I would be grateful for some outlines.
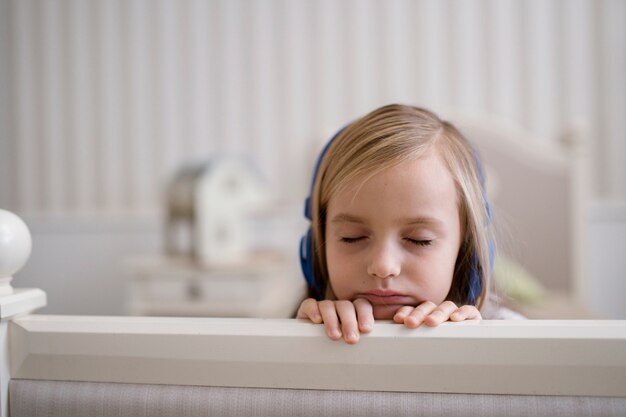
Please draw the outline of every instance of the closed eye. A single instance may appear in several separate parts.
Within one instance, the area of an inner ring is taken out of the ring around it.
[[[340,239],[341,241],[342,242],[350,244],[352,243],[356,243],[366,238],[363,236],[359,236],[361,237],[343,237]]]
[[[428,246],[432,244],[432,240],[420,240],[408,238],[405,238],[407,241],[415,245],[420,246]]]

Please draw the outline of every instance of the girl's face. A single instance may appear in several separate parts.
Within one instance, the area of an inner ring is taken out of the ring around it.
[[[404,162],[370,177],[366,175],[356,178],[329,199],[326,228],[326,254],[330,285],[337,298],[351,300],[364,297],[374,306],[374,319],[391,319],[398,308],[405,305],[415,306],[427,300],[439,304],[444,301],[450,289],[462,235],[456,188],[452,177],[438,153],[431,152],[416,160]]]

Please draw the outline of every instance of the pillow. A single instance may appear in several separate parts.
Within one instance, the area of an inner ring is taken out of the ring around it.
[[[547,291],[537,278],[530,273],[518,263],[511,259],[501,254],[495,257],[493,274],[497,291],[507,298],[517,303],[524,304],[536,304],[542,301],[547,296]]]

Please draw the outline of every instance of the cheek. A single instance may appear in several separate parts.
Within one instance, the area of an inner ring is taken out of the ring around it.
[[[334,242],[328,241],[326,245],[326,254],[327,266],[329,277],[329,283],[333,291],[338,298],[343,298],[347,297],[351,294],[351,290],[358,277],[358,266],[354,258],[341,247],[338,242]]]
[[[456,254],[449,251],[442,251],[425,256],[413,262],[411,271],[406,271],[409,276],[413,277],[413,281],[419,286],[420,298],[439,304],[444,301],[451,288],[456,260]]]
[[[437,279],[439,280],[434,280],[428,284],[424,292],[425,298],[434,303],[438,305],[442,303],[446,298],[450,290],[452,280],[442,279]]]

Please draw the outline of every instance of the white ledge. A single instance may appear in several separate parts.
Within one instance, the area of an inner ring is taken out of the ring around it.
[[[12,293],[0,296],[0,321],[7,321],[11,319],[31,312],[45,306],[47,301],[46,293],[39,289],[27,289],[17,288],[19,289],[14,289]]]
[[[11,361],[12,378],[131,383],[243,387],[385,391],[460,393],[610,396],[626,396],[626,321],[496,321],[445,323],[435,328],[408,329],[390,322],[377,322],[374,330],[355,345],[331,341],[324,334],[323,327],[299,320],[247,319],[55,316],[31,315],[14,320],[10,325]]]

